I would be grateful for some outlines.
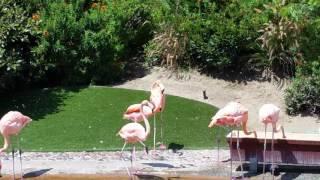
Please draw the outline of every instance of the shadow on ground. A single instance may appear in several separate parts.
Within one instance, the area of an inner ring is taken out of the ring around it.
[[[274,175],[278,178],[276,179],[286,180],[290,180],[298,178],[300,175],[305,174],[316,174],[320,175],[320,167],[312,166],[297,166],[283,165],[279,165],[276,169],[274,173]],[[263,176],[262,169],[263,171],[263,169],[262,165],[259,165],[258,170],[258,172],[254,173],[253,172],[249,172],[249,164],[243,164],[244,171],[248,171],[245,173],[244,172],[244,177],[251,178],[259,177]],[[265,173],[271,173],[271,165],[267,163]],[[239,171],[241,171],[240,165],[236,170]]]
[[[52,169],[53,168],[49,168],[47,169],[43,169],[29,172],[23,175],[23,178],[34,178],[42,175],[46,173]]]
[[[141,163],[147,165],[154,167],[163,168],[174,168],[176,167],[170,164],[164,163]]]

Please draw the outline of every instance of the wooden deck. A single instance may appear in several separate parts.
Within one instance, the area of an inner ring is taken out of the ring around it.
[[[312,134],[290,133],[286,133],[287,138],[282,138],[282,133],[275,133],[274,142],[274,163],[281,165],[291,165],[314,166],[320,166],[320,134]],[[253,136],[254,135],[246,136],[241,130],[239,134],[240,149],[241,157],[242,161],[250,162],[263,163],[264,132],[257,132],[258,139]],[[227,140],[229,144],[231,155],[232,160],[239,161],[236,143],[237,131],[232,131],[233,135],[232,145],[230,145],[231,133],[227,134]],[[271,139],[272,135],[271,132],[267,132],[267,140],[266,159],[266,163],[271,162]]]

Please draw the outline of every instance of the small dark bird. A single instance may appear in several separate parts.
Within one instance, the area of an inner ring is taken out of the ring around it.
[[[203,90],[203,97],[204,99],[208,99],[208,96],[206,94],[206,90]]]

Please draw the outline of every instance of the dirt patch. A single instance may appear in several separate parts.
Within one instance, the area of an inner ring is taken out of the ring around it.
[[[290,82],[274,80],[269,82],[267,81],[259,81],[255,80],[249,81],[228,81],[220,79],[217,79],[202,75],[195,71],[192,71],[175,74],[162,68],[154,68],[146,76],[125,82],[125,83],[113,86],[114,87],[142,90],[149,90],[152,83],[156,80],[161,80],[164,84],[166,88],[166,93],[172,95],[179,96],[204,102],[218,107],[222,107],[230,101],[239,101],[249,109],[249,127],[254,129],[263,130],[264,128],[262,124],[258,121],[258,111],[261,106],[266,103],[273,103],[281,108],[280,123],[284,125],[286,131],[290,132],[305,133],[305,132],[312,133],[319,133],[320,124],[318,118],[307,116],[290,116],[285,113],[284,92]],[[207,99],[204,99],[203,95],[203,91],[206,91]]]

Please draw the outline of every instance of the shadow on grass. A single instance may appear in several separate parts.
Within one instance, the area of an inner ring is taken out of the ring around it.
[[[1,118],[6,112],[14,110],[15,111],[19,111],[26,115],[30,117],[35,121],[37,121],[47,115],[57,113],[59,112],[59,107],[64,105],[64,100],[71,97],[70,92],[77,92],[86,87],[69,87],[67,88],[53,88],[47,89],[49,88],[38,89],[21,92],[12,93],[4,95],[0,95],[1,100],[0,103],[0,114]]]
[[[171,143],[168,145],[168,149],[173,149],[171,150],[175,153],[179,150],[183,149],[184,147],[184,145],[183,144]]]

